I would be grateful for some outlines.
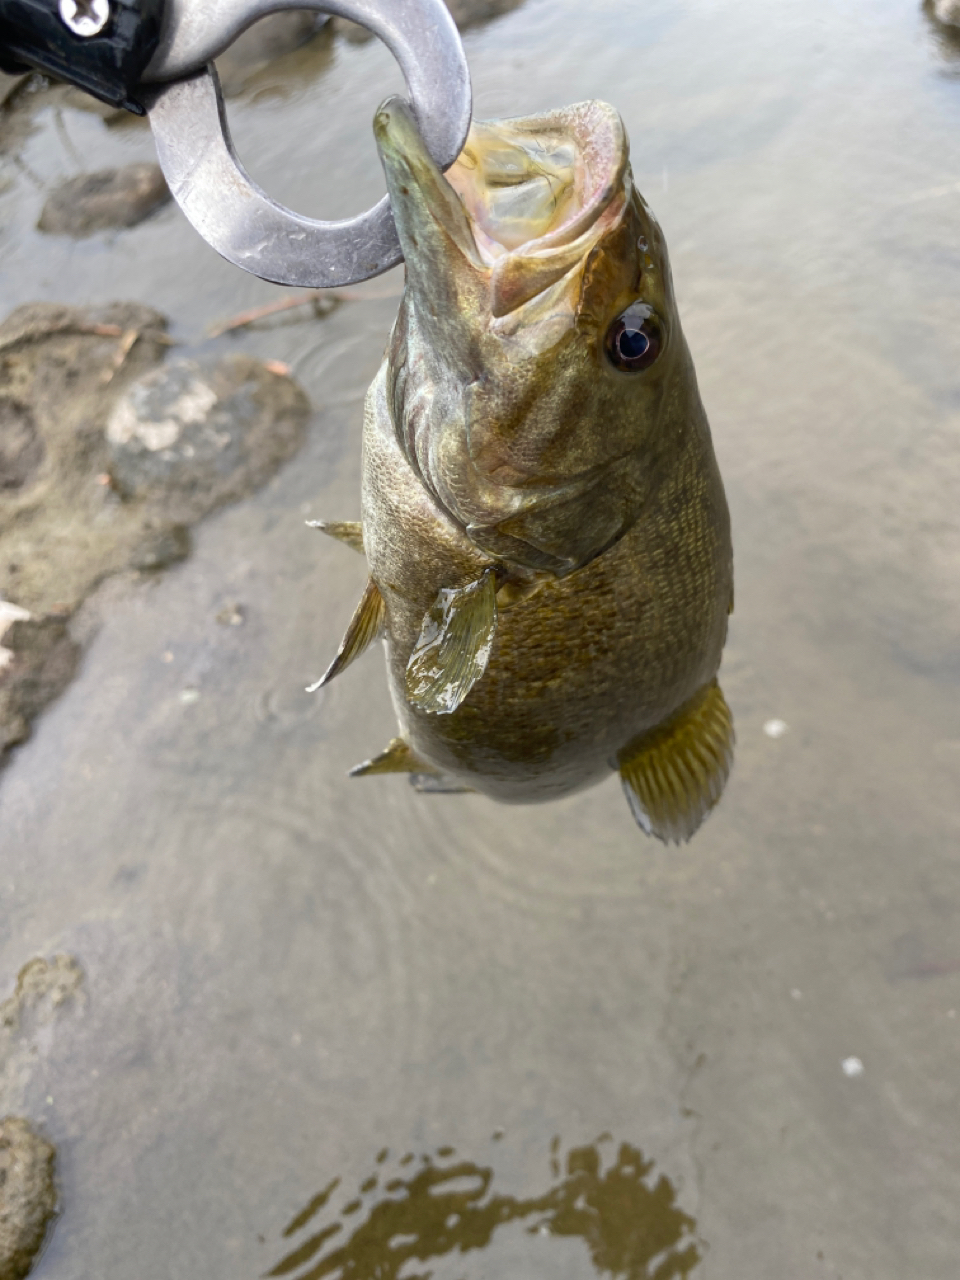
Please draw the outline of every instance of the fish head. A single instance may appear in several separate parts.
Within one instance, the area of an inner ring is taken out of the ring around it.
[[[391,99],[377,112],[375,130],[406,264],[406,290],[389,352],[388,373],[396,430],[408,458],[440,505],[491,556],[565,575],[601,553],[633,524],[683,432],[676,427],[700,408],[695,381],[679,321],[661,228],[633,185],[626,133],[617,111],[602,102],[589,102],[531,117],[473,124],[461,154],[444,176],[424,147],[412,110],[400,99]]]

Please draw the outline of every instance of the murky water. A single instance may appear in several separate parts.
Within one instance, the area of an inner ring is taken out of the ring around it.
[[[87,614],[93,636],[79,677],[0,779],[0,974],[6,987],[33,954],[71,953],[84,966],[86,1003],[63,1013],[19,1067],[3,1104],[39,1120],[59,1148],[64,1212],[36,1274],[41,1277],[441,1276],[799,1278],[953,1280],[960,1251],[960,1012],[960,53],[910,0],[802,2],[533,0],[466,38],[479,117],[526,112],[596,95],[614,102],[628,123],[638,183],[661,219],[733,516],[738,597],[721,678],[738,727],[738,759],[722,805],[688,848],[668,851],[637,832],[615,781],[548,807],[500,808],[476,796],[418,796],[399,778],[346,781],[345,769],[382,747],[394,726],[378,654],[311,700],[301,690],[330,660],[364,582],[360,558],[304,530],[303,517],[357,518],[360,399],[379,361],[401,283],[394,273],[320,321],[304,311],[213,344],[289,361],[317,407],[308,446],[264,491],[200,527],[192,559],[150,584],[108,584]],[[75,243],[33,231],[47,188],[84,168],[151,157],[150,131],[60,105],[53,96],[37,100],[31,133],[2,164],[0,275],[3,303],[137,298],[169,312],[176,337],[196,346],[211,324],[278,293],[215,258],[172,206],[136,229]],[[303,211],[334,216],[368,203],[382,188],[369,123],[375,103],[400,82],[385,50],[319,41],[260,72],[229,109],[242,155],[263,185]],[[242,627],[215,620],[239,603]]]

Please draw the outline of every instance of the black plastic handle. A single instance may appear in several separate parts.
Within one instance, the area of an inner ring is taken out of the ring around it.
[[[158,45],[164,0],[109,0],[110,16],[102,31],[86,38],[73,33],[61,16],[58,0],[0,0],[0,69],[14,74],[33,68],[78,87],[101,100],[141,115],[145,112],[135,95],[143,72]]]

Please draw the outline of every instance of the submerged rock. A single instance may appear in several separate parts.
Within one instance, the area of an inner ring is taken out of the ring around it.
[[[457,27],[462,31],[483,23],[520,7],[524,0],[445,0]],[[333,30],[351,43],[364,43],[374,38],[373,33],[363,27],[344,18],[334,18],[333,23]]]
[[[34,1130],[25,1119],[10,1116],[0,1119],[0,1280],[22,1280],[27,1276],[42,1245],[50,1222],[57,1210],[55,1174],[56,1151],[54,1147]]]
[[[159,166],[155,164],[132,164],[118,169],[108,169],[72,178],[57,188],[46,202],[37,225],[39,230],[48,233],[82,238],[102,230],[134,226],[172,198]]]
[[[33,476],[43,459],[44,446],[29,406],[9,397],[2,397],[0,401],[0,489],[19,489]]]
[[[80,654],[79,646],[70,636],[65,620],[56,616],[19,618],[3,627],[4,602],[0,601],[0,717],[0,758],[6,749],[24,740],[29,734],[29,723],[66,688],[76,671]]]
[[[49,1025],[64,1007],[77,1002],[82,996],[84,977],[82,968],[76,957],[60,952],[51,957],[35,956],[24,964],[18,972],[14,993],[0,1004],[0,1064],[2,1064],[8,1047],[6,1041],[11,1035],[32,1036],[39,1027]]]
[[[144,305],[116,303],[87,310],[38,303],[17,309],[0,327],[0,427],[11,424],[0,440],[0,644],[0,752],[25,738],[32,718],[67,684],[80,654],[69,632],[69,619],[85,597],[105,577],[124,570],[157,571],[189,554],[189,527],[211,511],[260,487],[303,441],[310,409],[306,396],[288,375],[246,356],[165,359],[167,346],[165,317]]]
[[[487,21],[518,8],[524,0],[446,0],[447,5],[458,27],[462,30]]]
[[[326,16],[310,10],[291,10],[265,16],[241,34],[215,61],[223,92],[228,97],[240,92],[250,77],[274,60],[300,47],[313,37],[326,21]]]

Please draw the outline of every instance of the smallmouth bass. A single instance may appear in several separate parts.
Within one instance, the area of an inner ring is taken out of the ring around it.
[[[667,842],[688,840],[719,799],[732,763],[734,726],[716,678],[733,603],[732,551],[728,510],[692,363],[681,329],[662,231],[632,182],[626,133],[615,109],[596,101],[521,119],[474,124],[461,155],[444,176],[428,154],[407,104],[392,98],[377,111],[375,131],[406,262],[405,290],[385,358],[364,403],[361,521],[317,525],[365,554],[371,576],[332,666],[312,689],[327,683],[381,635],[386,641],[388,677],[401,732],[382,753],[351,771],[356,775],[407,771],[423,790],[475,790],[505,802],[544,801],[586,787],[618,769],[632,813],[643,830]]]

